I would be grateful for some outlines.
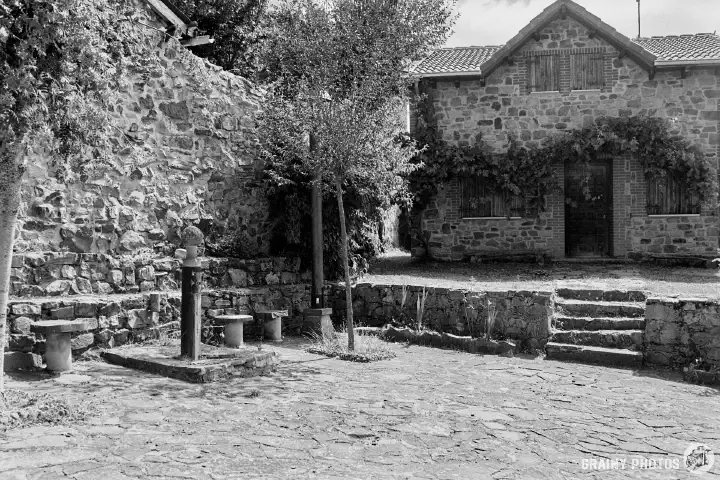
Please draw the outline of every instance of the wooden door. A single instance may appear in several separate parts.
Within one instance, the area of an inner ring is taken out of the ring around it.
[[[612,212],[611,165],[606,163],[590,164],[588,177],[585,166],[566,166],[565,179],[566,215],[565,220],[566,242],[566,257],[606,257],[612,254],[611,236]],[[589,195],[583,190],[586,182],[589,190]]]

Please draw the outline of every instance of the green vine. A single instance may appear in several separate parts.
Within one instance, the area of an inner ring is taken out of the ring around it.
[[[613,157],[629,153],[640,161],[647,179],[670,176],[680,181],[692,195],[705,205],[716,199],[718,185],[716,169],[698,148],[686,140],[673,134],[668,120],[639,116],[624,118],[602,118],[592,125],[550,137],[541,148],[529,149],[520,146],[511,134],[506,152],[494,153],[478,134],[473,145],[451,145],[443,139],[439,131],[432,101],[428,96],[422,96],[418,104],[418,121],[415,134],[418,145],[425,147],[414,161],[423,165],[410,176],[411,190],[414,194],[416,207],[423,208],[437,192],[438,185],[467,176],[483,176],[489,192],[525,196],[528,208],[541,212],[545,211],[547,195],[561,192],[559,179],[553,171],[553,165],[572,164],[584,165],[583,171],[588,172],[590,163],[597,158]],[[585,196],[591,198],[586,177],[581,182]]]

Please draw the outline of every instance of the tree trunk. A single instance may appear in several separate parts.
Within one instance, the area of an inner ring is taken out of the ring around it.
[[[348,259],[348,249],[347,232],[345,220],[345,215],[343,202],[342,181],[336,178],[336,193],[338,204],[340,225],[341,229],[341,239],[340,252],[341,260],[343,264],[345,280],[346,306],[346,328],[348,336],[348,350],[353,351],[355,347],[353,323],[353,315],[352,294],[350,274]]]
[[[4,360],[8,302],[14,238],[19,202],[19,181],[13,182],[2,182],[0,184],[0,392],[4,392]]]

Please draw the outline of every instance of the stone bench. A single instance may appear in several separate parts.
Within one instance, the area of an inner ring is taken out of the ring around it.
[[[225,344],[230,347],[235,348],[239,348],[244,346],[243,333],[244,329],[243,327],[244,323],[253,321],[252,315],[234,314],[228,315],[221,315],[213,317],[213,321],[217,324],[224,325],[224,330]]]
[[[69,371],[72,367],[71,333],[89,330],[90,326],[85,320],[51,320],[49,321],[39,321],[31,326],[31,331],[45,335],[46,341],[45,361],[48,370],[53,371]]]
[[[265,340],[270,340],[274,342],[282,342],[282,318],[288,318],[288,310],[269,310],[271,311],[260,312],[256,312],[256,319],[263,324],[263,332]]]

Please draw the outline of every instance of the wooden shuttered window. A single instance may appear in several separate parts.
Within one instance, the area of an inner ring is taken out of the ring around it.
[[[533,217],[537,216],[537,210],[528,208],[525,198],[521,196],[512,195],[508,192],[495,192],[488,188],[484,176],[464,177],[461,182],[461,217],[466,218],[499,217]]]
[[[529,63],[529,83],[530,91],[536,92],[547,91],[560,91],[560,57],[557,55],[543,55],[531,57]]]
[[[687,187],[678,179],[671,176],[648,179],[647,198],[647,209],[649,215],[696,214],[700,214],[700,203],[698,197],[687,192]]]
[[[604,86],[604,55],[595,53],[593,54],[576,54],[570,55],[570,88],[573,90],[581,90],[602,89]]]

